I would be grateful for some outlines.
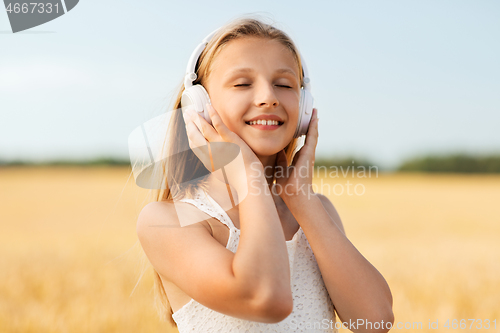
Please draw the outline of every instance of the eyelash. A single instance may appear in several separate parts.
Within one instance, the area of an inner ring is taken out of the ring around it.
[[[250,84],[239,84],[237,85],[233,86],[235,87],[243,87],[250,86]],[[292,87],[285,85],[276,85],[279,87],[287,88],[291,89]]]

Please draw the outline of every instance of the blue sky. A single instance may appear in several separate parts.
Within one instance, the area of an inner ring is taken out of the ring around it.
[[[320,115],[320,139],[316,156],[340,157],[351,155],[367,158],[384,167],[394,167],[404,159],[420,154],[457,152],[500,153],[500,1],[335,1],[297,2],[291,1],[144,1],[82,0],[73,10],[53,21],[20,33],[12,34],[6,12],[0,9],[0,159],[50,160],[59,158],[78,159],[105,156],[128,158],[127,136],[140,124],[166,111],[183,75],[188,58],[195,46],[211,31],[242,14],[256,13],[272,19],[294,39],[309,67],[315,103]]]

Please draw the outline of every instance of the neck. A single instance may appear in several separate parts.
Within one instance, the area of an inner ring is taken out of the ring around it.
[[[213,173],[208,177],[208,185],[210,189],[209,192],[215,198],[219,198],[218,193],[223,193],[227,190],[227,186],[225,182],[222,174],[220,170]],[[274,181],[275,166],[277,154],[267,156],[257,156],[262,164],[264,169],[266,180],[270,190],[272,190],[272,186]]]
[[[274,174],[276,167],[276,154],[268,156],[257,156],[261,163],[264,168],[265,177],[270,190],[271,190],[274,182]],[[216,191],[221,190],[226,190],[226,185],[223,177],[219,170],[215,174],[211,174],[209,178],[209,183],[212,188]]]
[[[266,179],[269,186],[271,188],[274,181],[275,166],[276,160],[276,154],[268,156],[257,156],[263,165]]]
[[[275,179],[275,175],[276,163],[277,154],[273,154],[275,155],[267,156],[257,156],[263,165],[266,178],[271,193],[273,193],[272,188]],[[285,205],[283,201],[280,196],[281,195],[275,195],[273,194],[272,196],[277,207],[280,207]]]
[[[211,174],[208,178],[208,182],[209,192],[212,197],[223,207],[227,207],[228,210],[233,208],[232,203],[227,200],[228,199],[227,195],[221,195],[221,193],[226,193],[227,189],[227,186],[220,171],[215,171],[217,172]],[[272,194],[272,186],[274,181],[274,177],[276,158],[277,154],[269,156],[257,156],[261,162],[264,168],[265,175],[269,188]],[[278,205],[284,204],[279,196],[272,195],[272,196],[277,206]],[[235,198],[238,203],[237,193]]]

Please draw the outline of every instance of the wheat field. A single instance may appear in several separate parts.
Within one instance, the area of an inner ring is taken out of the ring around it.
[[[153,306],[152,277],[142,254],[135,232],[135,223],[140,210],[148,201],[148,192],[136,186],[129,167],[21,167],[23,168],[0,168],[0,332],[177,332],[166,323],[159,321]],[[360,251],[386,278],[393,292],[395,321],[403,324],[401,331],[412,332],[500,332],[500,196],[500,175],[372,174],[371,178],[329,178],[323,175],[315,179],[315,184],[332,200],[342,219],[348,237]],[[464,329],[452,327],[453,319],[475,319],[474,326],[479,327],[478,319],[482,320],[482,329],[469,329],[470,320]],[[485,329],[485,319],[496,320],[497,329]],[[437,321],[438,329],[428,330],[428,324]],[[448,319],[450,328],[443,327]]]

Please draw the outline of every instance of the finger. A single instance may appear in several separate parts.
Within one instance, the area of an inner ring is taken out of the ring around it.
[[[190,110],[186,111],[190,116],[193,122],[204,137],[210,142],[217,142],[222,141],[221,137],[213,127],[199,114],[194,111]]]
[[[318,113],[317,109],[313,109],[313,113],[311,119],[308,129],[303,149],[300,149],[308,152],[306,153],[314,153],[315,150],[317,145],[319,134],[318,130],[319,124],[319,119],[317,115]]]
[[[192,148],[203,146],[207,144],[207,141],[198,128],[189,116],[187,116],[185,122],[186,120],[186,131],[188,138],[189,142],[189,146]]]
[[[193,120],[195,112],[187,110],[183,114],[184,119],[186,127],[186,131],[189,141],[189,145],[191,148],[206,145],[207,141],[206,139],[200,131],[198,127]]]
[[[314,137],[317,139],[318,135],[319,137],[318,128],[318,119],[319,121],[318,114],[318,110],[314,108],[310,123],[308,127],[307,135],[306,137],[306,141],[307,143],[307,138],[312,135]]]
[[[310,163],[314,164],[315,154],[315,150],[317,145],[318,137],[318,124],[317,109],[313,109],[313,113],[309,124],[308,131],[306,136],[304,145],[300,149],[295,155],[293,159],[292,164],[294,166],[298,165],[298,163],[304,163],[303,159],[307,159]]]
[[[226,141],[232,141],[233,137],[232,138],[232,133],[223,122],[219,115],[212,105],[211,104],[207,104],[206,106],[209,112],[212,122],[212,124],[220,136]]]

